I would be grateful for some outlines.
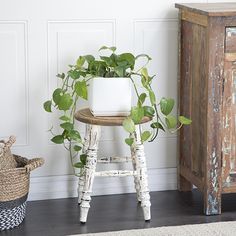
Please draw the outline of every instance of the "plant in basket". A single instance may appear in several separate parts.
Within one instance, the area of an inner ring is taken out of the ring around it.
[[[85,165],[86,159],[86,155],[81,153],[83,142],[80,133],[75,127],[75,120],[74,116],[80,99],[88,100],[90,111],[95,116],[127,116],[123,123],[123,127],[130,135],[125,139],[125,143],[131,146],[134,141],[131,137],[135,130],[135,124],[138,124],[146,116],[153,119],[148,130],[144,130],[141,134],[141,138],[142,142],[148,141],[151,142],[157,137],[159,130],[171,132],[172,133],[177,131],[184,125],[189,125],[191,120],[183,116],[176,117],[171,113],[175,103],[174,99],[164,97],[157,101],[156,96],[156,91],[153,90],[152,84],[155,79],[155,75],[149,75],[147,67],[151,60],[150,56],[143,54],[135,56],[129,52],[122,53],[120,54],[116,53],[116,47],[110,47],[102,46],[99,51],[110,51],[108,55],[102,55],[97,59],[92,55],[86,55],[80,56],[74,65],[69,65],[69,71],[57,75],[62,84],[52,92],[52,98],[44,103],[44,109],[48,112],[60,111],[61,113],[58,117],[62,133],[54,134],[51,128],[50,130],[53,136],[51,141],[57,144],[64,144],[65,148],[70,152],[71,161],[74,167],[81,168]],[[131,106],[131,87],[133,87],[137,102],[134,106]],[[141,59],[146,61],[141,67],[137,68],[136,64]],[[80,153],[80,162],[73,163],[76,156]]]

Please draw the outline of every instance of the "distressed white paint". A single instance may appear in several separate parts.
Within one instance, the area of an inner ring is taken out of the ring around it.
[[[137,172],[136,171],[122,170],[110,170],[108,171],[103,171],[95,172],[95,176],[102,177],[120,177],[135,176],[137,175]]]
[[[140,185],[138,177],[138,175],[135,175],[134,178],[134,184],[137,196],[138,203],[139,202],[141,202],[140,191]],[[134,144],[133,144],[130,149],[131,153],[132,161],[133,168],[136,172],[137,168],[135,155],[135,148]],[[132,135],[129,136],[132,137]],[[135,138],[134,136],[133,138]]]
[[[103,164],[110,163],[118,163],[127,162],[131,161],[131,157],[125,156],[127,157],[118,157],[114,156],[116,157],[100,157],[98,161],[98,163],[105,163]]]
[[[141,125],[136,125],[135,128],[135,142],[134,146],[135,160],[137,175],[137,179],[139,183],[139,190],[138,197],[139,195],[141,201],[141,205],[143,209],[144,219],[146,220],[150,220],[151,218],[151,213],[150,206],[151,206],[149,190],[148,183],[147,171],[145,155],[144,149],[144,145],[142,143],[141,138],[141,134],[142,130],[141,129]]]
[[[122,177],[133,176],[134,178],[135,185],[137,196],[138,201],[141,201],[141,205],[143,209],[144,218],[146,221],[151,219],[151,215],[150,206],[151,206],[149,190],[147,176],[147,171],[145,155],[144,150],[144,146],[141,140],[141,125],[135,125],[135,132],[133,136],[134,140],[134,143],[131,148],[131,156],[132,156],[134,171],[126,170],[118,170],[102,171],[96,172],[97,157],[98,143],[99,145],[100,129],[102,127],[95,125],[86,125],[86,130],[84,146],[83,152],[87,154],[86,164],[82,171],[79,183],[79,192],[78,201],[80,204],[80,221],[84,223],[87,221],[87,217],[90,206],[91,197],[94,177]]]
[[[82,193],[84,186],[84,175],[82,174],[84,171],[85,170],[81,170],[81,174],[79,173],[80,175],[78,185],[78,204],[80,204],[81,203]],[[83,148],[82,150],[83,154],[87,154],[87,153],[89,146],[89,140],[90,130],[90,126],[88,125],[86,125],[85,137],[84,138]]]
[[[0,84],[0,101],[6,101],[0,104],[1,121],[0,128],[0,139],[15,134],[17,138],[17,142],[14,148],[14,152],[28,157],[41,156],[45,158],[45,165],[32,173],[32,199],[42,199],[75,196],[76,187],[71,179],[72,170],[68,154],[61,146],[55,145],[50,142],[51,135],[46,132],[51,126],[52,122],[55,118],[43,111],[42,106],[43,102],[48,99],[57,82],[55,75],[63,70],[67,69],[66,65],[73,63],[79,54],[97,53],[97,48],[104,44],[115,45],[119,48],[119,52],[130,51],[137,53],[149,53],[153,58],[150,68],[151,73],[159,74],[157,79],[153,81],[153,85],[159,97],[164,96],[176,96],[177,87],[177,24],[178,12],[174,7],[175,0],[158,1],[154,0],[140,1],[125,0],[115,1],[104,0],[94,1],[90,0],[84,1],[72,0],[68,1],[46,0],[35,1],[29,0],[0,0],[0,65],[1,71]],[[174,171],[176,166],[176,136],[171,136],[160,132],[159,138],[153,143],[146,143],[145,148],[148,171],[152,173],[150,189],[155,190],[175,189]],[[123,138],[127,135],[119,128],[105,128],[100,146],[99,156],[128,156],[130,152],[129,148],[124,145]],[[100,178],[96,184],[97,188],[96,194],[109,194],[135,191],[131,184],[129,178],[124,178],[120,181],[109,179],[109,185],[106,178]],[[207,2],[207,0],[191,0],[191,2]],[[114,164],[114,169],[118,169],[121,163]],[[109,169],[110,164],[100,168],[105,170]],[[189,0],[182,0],[179,2],[189,2]],[[211,0],[215,1],[231,1],[229,0]],[[108,186],[105,190],[101,191],[104,186]],[[129,164],[123,165],[130,168]],[[87,105],[84,101],[81,105]],[[116,184],[117,188],[111,187]],[[83,126],[79,125],[83,130]]]
[[[91,197],[93,182],[94,179],[97,161],[97,156],[98,144],[100,136],[100,126],[94,125],[89,125],[88,128],[88,136],[87,134],[88,140],[88,146],[86,151],[87,157],[85,166],[82,174],[84,175],[83,184],[83,188],[81,197],[80,210],[80,221],[82,222],[86,222],[88,213],[90,206]]]

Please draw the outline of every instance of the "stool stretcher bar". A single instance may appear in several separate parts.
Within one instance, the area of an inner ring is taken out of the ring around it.
[[[108,171],[104,171],[96,172],[94,174],[97,178],[97,176],[104,177],[121,177],[132,176],[136,176],[137,174],[137,172],[135,171],[119,170],[112,170]]]
[[[131,157],[127,157],[129,156],[125,157],[105,157],[99,158],[97,162],[100,163],[106,163],[104,164],[109,163],[119,163],[128,162],[132,161]]]

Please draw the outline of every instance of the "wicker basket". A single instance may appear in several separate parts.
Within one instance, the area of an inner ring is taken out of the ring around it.
[[[11,153],[11,151],[10,149],[13,144],[16,140],[15,136],[10,136],[8,140],[0,140],[0,170],[4,169],[8,169],[15,168],[17,167],[17,163],[14,157]]]
[[[25,158],[15,155],[13,155],[17,164],[17,168],[5,169],[0,169],[0,230],[10,229],[19,225],[24,219],[26,210],[27,194],[28,196],[30,177],[30,172],[36,168],[42,165],[44,162],[42,158],[36,158],[29,160]]]

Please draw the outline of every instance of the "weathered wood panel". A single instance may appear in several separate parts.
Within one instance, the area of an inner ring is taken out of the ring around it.
[[[188,11],[195,13],[204,15],[209,16],[236,16],[236,3],[231,3],[233,2],[229,3],[193,3],[175,4],[176,7],[183,10]]]
[[[181,20],[182,14],[180,13],[180,34],[179,41],[180,39],[179,52],[180,56],[179,67],[179,109],[180,113],[188,117],[191,117],[191,102],[189,98],[191,95],[192,82],[191,75],[191,71],[192,39],[191,34],[192,36],[192,24],[189,22]],[[179,138],[178,143],[179,141],[179,164],[178,169],[179,173],[181,173],[181,166],[188,168],[191,168],[191,136],[192,138],[191,131],[191,126],[184,126],[180,131]],[[188,181],[180,174],[178,180],[178,187],[180,191],[190,191],[192,188],[192,184]],[[187,143],[187,145],[184,144]]]
[[[208,24],[208,17],[204,15],[201,15],[197,13],[186,11],[183,10],[182,15],[182,20],[185,20],[192,23],[204,26],[206,27]]]
[[[226,46],[225,51],[224,78],[224,85],[223,108],[223,129],[222,140],[223,144],[222,151],[223,156],[222,161],[222,183],[224,187],[231,187],[232,183],[236,182],[236,137],[236,124],[235,126],[236,118],[236,52],[236,27],[227,27],[226,30],[225,42]]]
[[[208,70],[208,94],[207,131],[207,153],[205,162],[205,179],[204,188],[205,186],[204,195],[204,210],[206,215],[221,214],[221,156],[222,142],[221,138],[222,122],[222,108],[223,80],[224,58],[224,38],[225,30],[223,22],[221,17],[209,17],[209,26],[208,30],[209,34],[208,45],[208,61],[209,65]]]
[[[193,20],[185,18],[182,24],[180,41],[181,45],[180,70],[180,113],[192,117],[192,125],[183,129],[180,133],[179,161],[180,165],[180,181],[183,176],[186,184],[195,184],[204,194],[204,211],[206,215],[221,214],[221,193],[236,192],[236,10],[232,13],[227,4],[196,5],[192,4],[177,5],[183,11],[189,11],[188,16],[195,15]],[[202,14],[207,18],[207,24],[198,24],[203,18]],[[201,15],[197,20],[197,14]],[[222,5],[222,9],[218,8]]]
[[[192,24],[193,32],[192,53],[191,60],[192,68],[191,75],[192,79],[191,114],[192,123],[191,127],[192,131],[192,158],[191,169],[194,174],[198,176],[202,177],[204,172],[204,157],[206,154],[206,127],[207,119],[206,121],[207,105],[207,75],[206,71],[207,59],[206,50],[207,34],[207,30],[206,28],[196,24]]]
[[[180,52],[180,75],[179,92],[180,114],[184,114],[184,115],[192,118],[192,125],[184,127],[180,132],[179,145],[179,157],[180,171],[187,167],[192,173],[191,175],[189,172],[188,176],[194,176],[194,179],[198,177],[200,182],[203,176],[204,164],[203,166],[204,156],[206,153],[206,124],[207,102],[207,89],[206,66],[207,63],[206,58],[206,44],[207,28],[200,25],[185,20],[182,15],[181,25]],[[179,178],[179,189],[182,191],[186,191],[191,189],[191,184],[188,184],[181,175]],[[190,182],[194,182],[192,178]]]

